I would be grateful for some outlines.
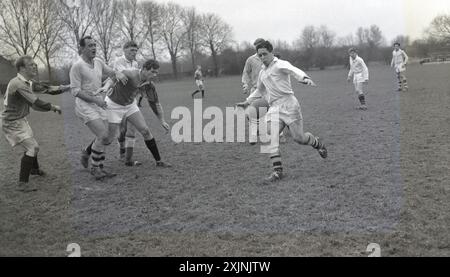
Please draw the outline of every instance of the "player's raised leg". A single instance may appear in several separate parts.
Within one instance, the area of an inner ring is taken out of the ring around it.
[[[311,146],[318,151],[318,152],[323,159],[327,158],[328,154],[328,152],[325,146],[319,138],[320,137],[316,137],[312,134],[307,132],[305,133],[303,129],[303,120],[299,119],[289,125],[289,128],[295,142],[301,145],[307,145]]]

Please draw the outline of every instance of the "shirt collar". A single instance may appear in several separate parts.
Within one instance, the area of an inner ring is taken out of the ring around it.
[[[31,81],[32,80],[27,80],[22,74],[18,73],[17,76],[20,80],[26,82],[26,83],[30,83]]]
[[[124,61],[127,61],[125,62],[133,64],[135,61],[134,60],[130,61],[127,59],[125,55],[122,56],[122,57]]]
[[[279,61],[280,60],[276,57],[274,57],[273,61],[269,64],[270,65],[266,67],[263,63],[263,68],[266,69],[270,67],[275,64],[275,63]]]

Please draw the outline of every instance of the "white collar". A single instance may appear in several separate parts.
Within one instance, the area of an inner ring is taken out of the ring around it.
[[[27,80],[22,74],[18,73],[17,76],[19,79],[23,81],[28,83],[29,82],[32,80]]]
[[[267,66],[266,67],[263,63],[264,68],[266,69],[270,67],[274,64],[280,60],[276,57],[275,56],[271,63]]]

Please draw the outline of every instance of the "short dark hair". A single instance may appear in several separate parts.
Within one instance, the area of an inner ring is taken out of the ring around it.
[[[253,45],[256,47],[257,45],[265,41],[263,38],[259,38],[257,39],[256,39]]]
[[[399,42],[395,42],[394,45],[395,46],[399,46],[400,48],[401,44]]]
[[[159,62],[155,60],[151,59],[148,60],[144,63],[142,67],[144,70],[159,69],[160,67]]]
[[[132,41],[130,41],[126,42],[123,46],[123,49],[126,49],[134,47],[135,48],[139,48],[136,42]]]
[[[358,53],[358,50],[355,48],[353,47],[349,49],[348,52],[349,53],[353,52]]]
[[[274,51],[273,50],[273,46],[269,41],[265,41],[261,43],[256,46],[256,50],[258,51],[259,49],[264,48],[268,50],[270,52]]]
[[[94,39],[90,36],[86,36],[82,38],[81,38],[79,42],[79,46],[81,47],[85,47],[86,45],[86,40],[91,39],[91,40]]]
[[[20,57],[16,60],[15,65],[17,71],[19,72],[21,68],[25,67],[26,65],[26,61],[29,60],[33,60],[32,56],[24,55]]]

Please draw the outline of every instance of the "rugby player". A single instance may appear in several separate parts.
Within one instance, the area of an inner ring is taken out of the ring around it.
[[[45,172],[39,168],[38,158],[39,146],[34,137],[33,132],[26,118],[30,113],[30,107],[35,110],[44,112],[49,111],[53,111],[61,114],[61,110],[59,106],[41,100],[32,92],[32,80],[38,75],[38,68],[32,57],[28,56],[22,56],[17,59],[15,65],[18,72],[17,76],[10,81],[7,87],[7,90],[4,96],[4,109],[2,113],[2,130],[7,140],[12,147],[19,146],[25,151],[21,161],[19,177],[18,190],[24,192],[30,192],[38,189],[29,182],[29,175],[45,176]],[[59,92],[64,92],[65,88]]]
[[[261,95],[267,98],[270,107],[266,115],[269,134],[279,134],[285,127],[289,127],[291,133],[295,142],[302,145],[308,145],[316,149],[322,158],[327,158],[327,149],[320,139],[309,133],[305,133],[303,129],[303,119],[300,105],[291,88],[290,75],[303,84],[312,86],[316,86],[309,76],[301,70],[295,67],[288,62],[274,57],[272,44],[268,41],[264,41],[256,46],[258,57],[263,61],[263,66],[258,78],[257,88],[249,98],[253,97],[253,95]],[[275,182],[281,180],[283,176],[283,170],[281,157],[278,143],[272,141],[270,152],[270,157],[273,168],[273,173],[266,180],[270,182]],[[249,100],[236,105],[245,108],[250,105]],[[278,120],[278,127],[275,123],[276,129],[271,129],[271,120]]]
[[[360,104],[359,109],[363,110],[367,110],[366,100],[363,88],[365,84],[368,84],[369,78],[369,72],[367,67],[363,59],[357,55],[357,48],[350,48],[348,52],[350,57],[350,69],[348,75],[347,81],[349,82],[353,81],[355,91],[358,95],[358,100],[359,98]]]
[[[76,63],[74,63],[70,71],[70,82],[71,92],[75,98],[75,110],[76,114],[95,136],[94,141],[82,151],[81,164],[88,169],[89,156],[91,159],[91,173],[97,181],[107,177],[113,177],[117,175],[104,169],[104,162],[106,157],[104,145],[101,140],[107,133],[106,111],[105,110],[107,104],[104,99],[106,94],[102,91],[102,79],[108,77],[114,77],[126,85],[127,81],[127,77],[121,72],[115,71],[98,58],[96,58],[96,42],[91,36],[85,36],[79,42],[81,56]]]
[[[132,161],[133,154],[135,145],[135,138],[136,130],[133,125],[128,125],[126,119],[124,119],[120,127],[119,139],[120,150],[119,154],[121,159],[125,159],[125,164],[132,164],[136,166],[141,165],[141,163],[137,161]],[[128,41],[123,45],[123,49],[124,55],[115,60],[112,64],[113,69],[117,71],[123,72],[124,70],[135,69],[139,69],[138,63],[136,60],[136,56],[138,52],[139,48],[137,44],[133,41]],[[140,108],[140,104],[143,98],[143,94],[138,94],[137,97],[140,97],[138,101],[138,105]]]
[[[405,72],[406,72],[406,66],[408,62],[409,58],[405,51],[400,48],[401,47],[400,43],[396,42],[395,44],[394,42],[394,48],[392,56],[393,56],[391,63],[391,67],[393,67],[395,71],[397,79],[398,79],[398,86],[397,91],[409,90],[408,89],[408,87],[407,80]]]
[[[192,97],[193,99],[195,95],[200,92],[202,93],[202,98],[204,98],[205,91],[204,88],[204,82],[203,78],[202,69],[201,65],[197,65],[197,68],[194,74],[194,78],[198,89],[192,93]]]
[[[258,132],[259,118],[262,118],[269,107],[269,104],[266,98],[259,94],[251,94],[256,90],[257,86],[258,77],[261,70],[263,64],[261,60],[256,53],[247,59],[242,74],[243,94],[250,94],[254,95],[250,98],[247,98],[250,104],[249,108],[246,111],[249,121],[249,143],[254,146],[257,142],[258,136]],[[259,38],[254,41],[255,51],[258,44],[259,44],[265,41],[263,38]],[[280,134],[280,142],[282,143],[287,142],[282,131]]]
[[[123,74],[128,78],[128,82],[124,84],[117,82],[113,85],[111,93],[105,98],[106,104],[106,112],[109,125],[107,134],[102,137],[102,142],[104,146],[110,145],[115,139],[120,128],[120,123],[125,119],[136,128],[136,129],[143,137],[146,145],[156,161],[156,166],[161,167],[171,167],[171,165],[162,161],[160,155],[156,142],[146,123],[144,118],[136,102],[136,95],[141,92],[146,94],[150,106],[160,121],[163,128],[168,132],[170,127],[164,118],[164,114],[163,109],[159,101],[154,84],[152,81],[156,77],[159,72],[159,63],[154,60],[148,60],[143,65],[141,70],[132,69],[123,71]],[[103,91],[109,91],[111,83],[109,83],[102,88]],[[125,164],[129,166],[133,166],[133,164]]]

